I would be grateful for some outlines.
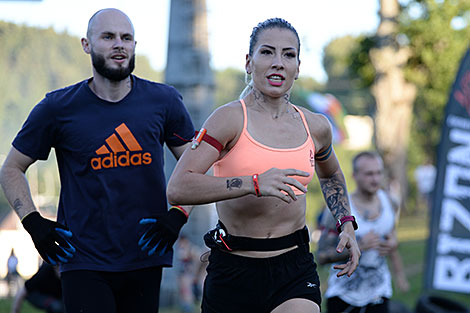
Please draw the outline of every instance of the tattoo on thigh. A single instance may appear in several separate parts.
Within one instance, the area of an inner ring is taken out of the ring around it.
[[[337,220],[345,216],[349,215],[348,208],[348,199],[347,190],[344,181],[336,175],[329,178],[324,178],[320,179],[320,183],[322,191],[328,207],[332,213],[336,220]]]
[[[232,190],[234,188],[236,188],[240,189],[242,185],[242,180],[239,178],[235,178],[231,179],[226,179],[227,189]]]

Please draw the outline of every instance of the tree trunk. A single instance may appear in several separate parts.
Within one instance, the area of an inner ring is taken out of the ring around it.
[[[407,165],[407,150],[409,138],[413,103],[416,96],[416,90],[415,86],[405,81],[403,69],[409,57],[408,48],[399,46],[396,40],[398,25],[397,19],[399,14],[400,8],[397,0],[380,0],[380,16],[381,20],[377,32],[377,46],[370,51],[371,60],[376,71],[376,78],[372,88],[372,92],[376,100],[377,108],[375,119],[377,148],[383,157],[386,172],[387,184],[393,196],[401,203],[403,208],[408,188],[406,171]]]

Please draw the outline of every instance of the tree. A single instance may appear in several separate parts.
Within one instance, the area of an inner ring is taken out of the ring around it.
[[[405,80],[403,68],[411,54],[406,47],[398,45],[397,39],[398,29],[398,17],[400,13],[400,7],[397,0],[380,0],[380,8],[379,12],[381,20],[376,35],[376,46],[370,50],[371,61],[375,69],[376,74],[374,83],[372,87],[372,92],[376,100],[377,108],[375,117],[376,133],[376,145],[383,157],[387,173],[388,183],[391,189],[403,204],[408,192],[407,188],[408,182],[406,173],[407,159],[407,153],[411,123],[413,102],[416,95],[416,87]]]

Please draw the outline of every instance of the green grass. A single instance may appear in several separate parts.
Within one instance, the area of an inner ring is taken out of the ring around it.
[[[9,313],[11,309],[12,298],[6,298],[4,299],[0,299],[0,312],[5,313]],[[44,311],[39,310],[35,308],[28,303],[25,303],[24,301],[22,308],[21,313],[44,313]]]
[[[400,242],[399,249],[404,265],[406,275],[410,284],[410,290],[405,293],[401,292],[394,287],[392,299],[403,303],[413,312],[417,302],[421,295],[426,293],[423,287],[423,276],[425,268],[425,259],[428,231],[428,222],[426,218],[421,216],[412,216],[410,217],[402,217],[397,229],[397,234]],[[470,308],[470,296],[464,294],[440,291],[432,291],[430,294],[452,299]],[[322,284],[322,292],[326,288],[329,266],[319,266],[319,272],[320,280]],[[323,300],[322,311],[326,313],[326,301]]]

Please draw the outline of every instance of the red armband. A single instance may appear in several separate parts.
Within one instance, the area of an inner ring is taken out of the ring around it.
[[[206,142],[218,150],[219,154],[222,150],[223,146],[218,140],[211,136],[207,134],[207,130],[203,128],[201,128],[201,130],[195,132],[195,138],[193,141],[192,149],[196,149],[199,145],[201,141],[205,141]]]

